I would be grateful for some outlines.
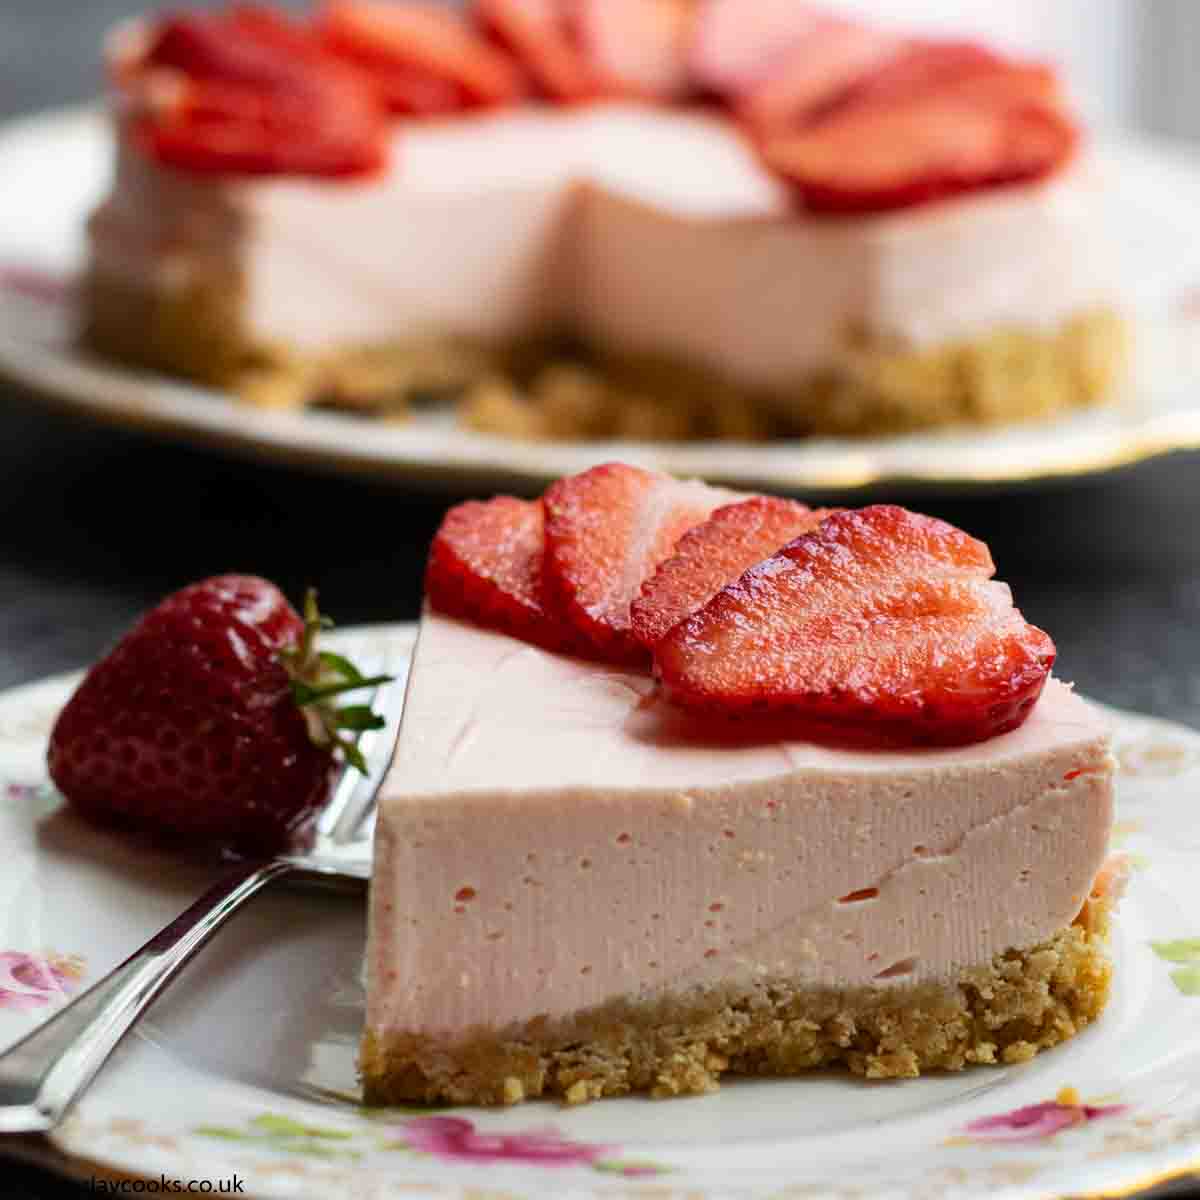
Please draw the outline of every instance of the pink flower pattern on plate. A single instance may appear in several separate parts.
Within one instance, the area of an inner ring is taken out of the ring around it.
[[[54,1000],[64,998],[74,991],[82,974],[82,963],[76,958],[49,957],[16,951],[0,952],[0,1009],[33,1010],[46,1006]]]
[[[975,1140],[994,1142],[1037,1142],[1051,1138],[1066,1129],[1086,1125],[1096,1120],[1124,1113],[1128,1109],[1125,1105],[1094,1106],[1081,1103],[1065,1103],[1058,1100],[1022,1107],[1008,1113],[976,1120],[965,1127],[965,1133]]]
[[[0,265],[0,288],[48,305],[61,305],[70,298],[72,287],[70,281],[45,271],[18,265]]]
[[[430,1116],[407,1121],[403,1127],[409,1149],[432,1154],[451,1161],[480,1163],[513,1162],[553,1167],[592,1166],[610,1149],[604,1146],[572,1142],[551,1128],[514,1133],[485,1133],[477,1131],[470,1120],[447,1116]]]

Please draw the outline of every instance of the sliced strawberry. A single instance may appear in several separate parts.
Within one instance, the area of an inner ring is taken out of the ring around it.
[[[697,12],[690,62],[692,77],[699,90],[724,97],[738,97],[759,83],[812,36],[832,21],[828,13],[820,7],[791,0],[701,0]]]
[[[416,69],[406,70],[398,67],[386,70],[366,71],[350,57],[336,55],[315,28],[286,20],[272,10],[240,5],[232,12],[237,27],[251,31],[262,40],[276,44],[292,53],[312,58],[314,52],[325,60],[333,59],[362,75],[390,111],[420,115],[430,115],[460,110],[468,106],[467,94],[458,84]]]
[[[902,42],[891,34],[847,21],[830,19],[822,23],[802,42],[767,71],[756,85],[742,93],[737,102],[737,110],[744,120],[756,129],[793,128],[810,121],[861,85],[899,53]]]
[[[1065,110],[1065,99],[1057,71],[1051,65],[1036,63],[1019,64],[1008,63],[964,74],[956,79],[943,82],[939,89],[940,93],[958,100],[982,106],[1012,109],[1031,106]]]
[[[336,33],[325,31],[324,43],[330,52],[364,75],[380,101],[389,112],[409,116],[428,117],[457,113],[471,108],[474,104],[465,89],[458,83],[422,68],[406,65],[365,52],[360,46],[348,43]]]
[[[280,94],[266,94],[251,86],[192,80],[178,90],[171,108],[159,110],[139,121],[135,135],[151,157],[164,164],[192,172],[241,175],[299,174],[332,177],[355,176],[377,170],[386,158],[386,142],[376,109],[352,89],[331,89],[318,105]]]
[[[943,522],[888,505],[839,513],[751,570],[667,634],[655,648],[655,670],[669,698],[685,707],[725,714],[754,714],[797,736],[840,739],[867,744],[966,744],[1013,730],[1029,716],[1056,657],[1050,637],[1023,621],[1005,585],[990,581],[995,569],[986,546]]]
[[[426,593],[434,609],[499,630],[554,651],[578,654],[588,652],[587,644],[572,627],[548,612],[543,598],[542,573],[544,517],[541,503],[500,496],[486,502],[467,502],[449,510],[433,542],[426,572]]]
[[[256,4],[237,3],[227,14],[233,28],[245,37],[253,39],[260,44],[272,47],[293,59],[300,58],[308,61],[327,60],[327,55],[312,24],[295,19],[276,9]]]
[[[725,587],[738,579],[746,570],[769,557],[796,538],[818,527],[830,510],[811,510],[801,503],[775,497],[759,496],[717,509],[708,520],[685,533],[672,554],[643,585],[640,594],[631,605],[632,634],[650,650],[673,628],[702,607]]]
[[[470,104],[493,106],[514,102],[526,89],[522,73],[507,53],[490,44],[457,13],[437,3],[403,3],[386,0],[333,0],[325,8],[320,25],[326,45],[374,76],[384,94],[406,104],[414,86],[413,79],[436,80],[455,89],[454,94]]]
[[[516,55],[543,94],[551,99],[569,102],[579,101],[595,95],[599,89],[596,75],[571,34],[567,0],[477,0],[476,13],[482,24]]]
[[[693,0],[574,0],[574,14],[578,40],[603,89],[614,94],[673,101],[687,95],[691,85],[689,61],[694,14]]]
[[[713,510],[737,498],[735,494],[693,481],[685,481],[615,462],[558,481],[548,489],[543,500],[546,516],[545,582],[550,603],[606,657],[616,661],[645,661],[645,650],[633,636],[629,608],[644,583],[688,530],[706,520]]]
[[[385,106],[392,113],[415,116],[433,116],[458,112],[470,107],[465,90],[453,83],[422,71],[392,67],[385,70],[376,70],[371,73],[372,80]]]
[[[762,152],[767,163],[795,186],[808,208],[815,212],[844,213],[880,212],[925,203],[972,190],[1044,178],[1072,157],[1078,141],[1077,129],[1062,112],[1039,105],[1007,106],[934,95],[891,106],[852,106],[807,129],[774,134],[763,141]]]
[[[282,17],[271,20],[255,9],[240,20],[235,14],[183,14],[168,18],[158,27],[142,61],[143,66],[172,68],[190,79],[217,80],[228,83],[296,93],[314,86],[313,76],[307,65],[306,55],[292,53],[294,46],[285,49],[280,43],[293,32]],[[294,35],[298,44],[306,40],[297,29]]]
[[[149,154],[164,164],[192,171],[229,174],[307,174],[336,176],[365,173],[382,165],[386,150],[384,115],[368,84],[325,53],[311,31],[266,9],[244,8],[229,13],[182,16],[167,20],[157,31],[137,69],[169,70],[178,76],[178,87],[151,94],[152,101],[141,110],[136,135]]]
[[[1016,72],[1021,75],[1025,71],[986,47],[968,42],[914,40],[905,44],[901,51],[846,96],[846,104],[894,104],[930,94],[950,95],[968,81]],[[1037,94],[1028,99],[1041,99]]]

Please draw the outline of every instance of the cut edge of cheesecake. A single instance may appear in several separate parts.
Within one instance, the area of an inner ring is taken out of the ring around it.
[[[469,431],[530,441],[595,441],[599,440],[755,442],[788,436],[873,436],[958,427],[986,428],[1065,415],[1103,403],[1127,375],[1134,336],[1128,319],[1116,308],[1102,306],[1079,312],[1051,330],[1013,325],[927,349],[901,347],[860,333],[849,337],[825,367],[785,387],[751,390],[680,359],[605,353],[563,354],[564,336],[548,336],[496,347],[449,335],[348,346],[315,355],[247,339],[236,318],[237,274],[199,277],[185,290],[167,293],[94,269],[87,275],[83,346],[104,358],[223,389],[253,408],[293,410],[315,404],[392,419],[404,417],[433,393],[457,397],[459,424]]]

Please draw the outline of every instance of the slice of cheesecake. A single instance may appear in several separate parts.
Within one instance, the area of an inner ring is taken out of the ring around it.
[[[1067,1038],[1098,1015],[1107,998],[1109,969],[1100,938],[1078,922],[1106,852],[1112,807],[1112,765],[1104,720],[1065,686],[1053,680],[1027,723],[1011,734],[965,749],[851,753],[798,742],[711,744],[655,700],[647,677],[559,656],[437,614],[425,614],[415,658],[398,756],[380,805],[370,910],[369,1003],[362,1065],[367,1098],[374,1103],[426,1100],[496,1103],[549,1094],[576,1100],[648,1089],[662,1095],[712,1090],[722,1072],[783,1075],[834,1063],[877,1078],[1026,1058]]]
[[[1107,896],[1097,888],[1112,819],[1113,765],[1105,720],[1067,686],[1051,678],[1011,731],[966,745],[858,749],[793,734],[760,714],[724,722],[675,705],[645,670],[556,654],[516,637],[431,610],[422,619],[396,761],[381,798],[370,909],[368,1010],[361,1066],[368,1100],[506,1103],[549,1094],[576,1101],[643,1090],[662,1096],[713,1090],[722,1073],[789,1075],[827,1064],[874,1077],[899,1077],[979,1063],[1019,1062],[1072,1036],[1101,1013],[1108,995]],[[828,545],[829,517],[801,543]],[[504,623],[495,596],[478,608]],[[719,611],[721,594],[700,611]]]

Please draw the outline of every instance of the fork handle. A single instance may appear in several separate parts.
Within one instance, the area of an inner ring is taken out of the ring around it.
[[[105,977],[0,1056],[0,1134],[46,1132],[55,1127],[98,1072],[114,1048],[186,962],[242,904],[272,880],[292,869],[286,861],[274,860],[243,865],[221,881]]]

